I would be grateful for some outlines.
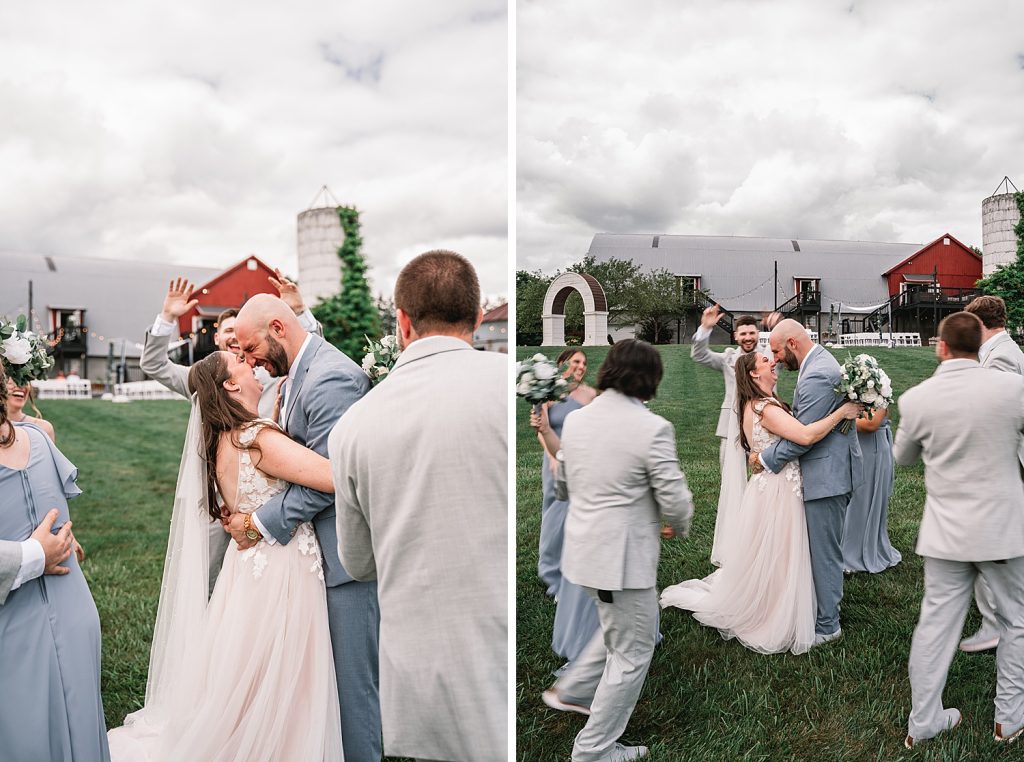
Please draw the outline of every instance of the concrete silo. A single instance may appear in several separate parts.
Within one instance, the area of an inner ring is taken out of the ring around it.
[[[323,186],[308,209],[299,214],[297,220],[297,243],[298,275],[300,287],[307,304],[314,305],[339,293],[341,289],[341,263],[337,252],[344,239],[344,235],[337,211],[339,205],[327,188]]]
[[[983,200],[982,205],[983,243],[983,275],[988,276],[999,266],[1015,261],[1017,254],[1017,241],[1014,228],[1021,219],[1016,200],[1017,187],[1005,176],[993,195]]]

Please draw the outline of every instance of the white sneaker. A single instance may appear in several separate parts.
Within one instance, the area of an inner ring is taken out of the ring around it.
[[[565,702],[561,699],[554,688],[549,688],[542,693],[542,701],[549,707],[556,710],[561,711],[575,712],[587,716],[591,714],[589,707]]]
[[[1014,743],[1024,732],[1024,720],[1012,725],[996,722],[994,730],[994,740],[998,743]]]
[[[960,650],[969,653],[980,652],[998,647],[999,639],[999,635],[983,625],[975,634],[962,640],[959,645]]]
[[[907,749],[913,749],[915,745],[923,741],[929,740],[944,732],[954,729],[961,723],[962,716],[959,710],[955,708],[946,708],[943,713],[943,722],[940,728],[932,732],[923,732],[917,736],[912,736],[908,734],[905,739],[904,744]],[[999,726],[997,725],[997,734],[999,730]],[[997,741],[1000,740],[997,736]]]
[[[814,640],[812,647],[816,647],[823,644],[839,639],[842,635],[841,627],[834,632],[829,634],[816,634]]]
[[[626,762],[648,756],[649,751],[647,747],[643,746],[626,746],[616,743],[610,754],[607,758],[610,762]]]

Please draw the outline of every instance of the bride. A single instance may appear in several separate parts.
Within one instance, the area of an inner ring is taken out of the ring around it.
[[[730,562],[704,579],[692,579],[664,589],[660,600],[662,607],[672,606],[691,611],[700,623],[717,628],[725,639],[736,637],[745,647],[763,653],[804,653],[814,644],[815,602],[803,502],[801,474],[798,461],[790,461],[777,475],[766,470],[751,477],[737,513],[734,538],[726,552]],[[823,419],[806,426],[797,421],[774,393],[777,378],[774,361],[758,352],[739,357],[736,364],[736,407],[740,422],[742,446],[758,454],[780,438],[800,444],[813,444],[826,436],[843,419],[855,419],[862,407],[849,401]]]
[[[188,379],[194,405],[181,462],[151,656],[145,706],[108,733],[112,761],[161,760],[322,760],[332,762],[343,759],[340,720],[319,547],[310,523],[300,524],[292,542],[284,545],[261,542],[242,552],[232,541],[207,606],[209,521],[238,512],[251,513],[291,482],[333,493],[329,461],[288,438],[273,422],[256,416],[262,388],[249,366],[228,352],[215,352],[192,367]]]

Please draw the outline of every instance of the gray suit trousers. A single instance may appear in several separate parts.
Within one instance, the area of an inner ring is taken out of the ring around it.
[[[909,659],[909,672],[912,694],[912,707],[908,724],[908,734],[915,737],[928,737],[943,729],[942,693],[965,619],[976,577],[980,575],[986,580],[995,600],[1000,642],[996,652],[997,673],[994,721],[1006,724],[1018,724],[1024,716],[1024,556],[1005,561],[963,562],[924,557],[924,591],[919,620],[914,632]]]
[[[563,700],[590,707],[591,714],[585,726],[576,737],[572,753],[572,762],[597,762],[608,759],[618,739],[624,731],[643,687],[655,647],[658,625],[658,596],[655,588],[614,591],[612,604],[597,600],[597,590],[585,588],[596,601],[601,629],[556,683],[556,690]]]
[[[376,581],[362,582],[355,581],[326,588],[330,633],[338,683],[343,748],[346,760],[376,762],[382,758],[381,718],[379,695],[378,649],[380,616]]]
[[[804,502],[812,573],[817,605],[815,628],[816,634],[831,634],[840,628],[839,606],[843,593],[843,563],[842,542],[846,511],[851,495],[847,494]]]

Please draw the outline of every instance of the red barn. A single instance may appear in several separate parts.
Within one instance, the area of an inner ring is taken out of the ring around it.
[[[216,322],[219,315],[228,308],[240,308],[251,296],[261,293],[278,294],[268,279],[274,275],[274,270],[254,255],[246,258],[195,289],[192,296],[200,301],[194,308],[179,319],[179,331],[183,337],[193,336],[197,339],[195,358],[200,358],[214,350],[213,335],[217,327]]]
[[[982,257],[950,234],[946,233],[923,247],[901,262],[884,273],[890,297],[907,291],[944,289],[973,289],[976,283],[982,276]]]

